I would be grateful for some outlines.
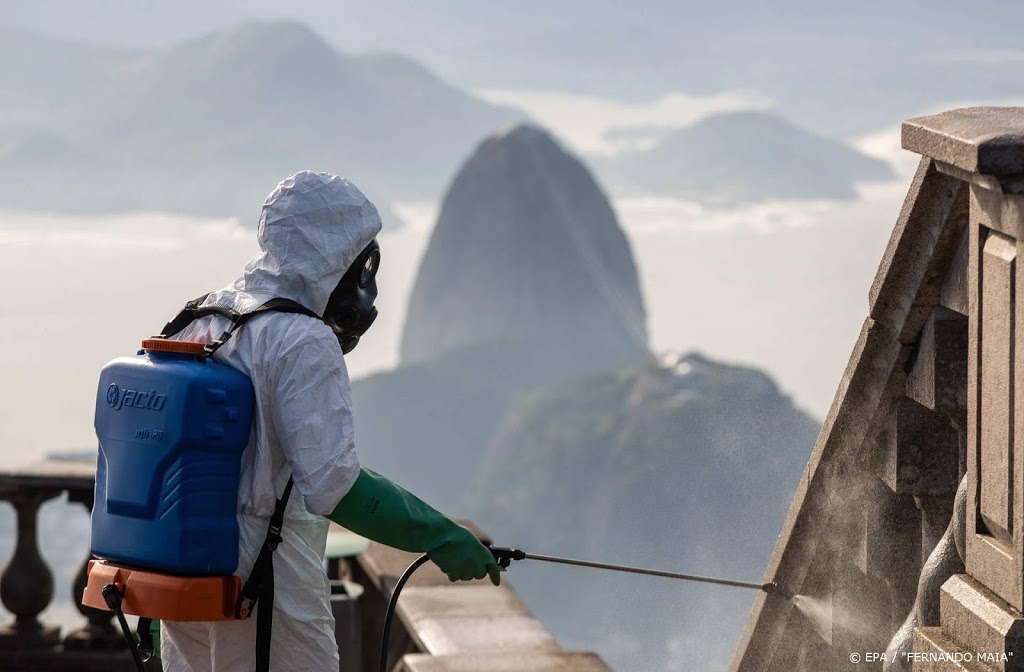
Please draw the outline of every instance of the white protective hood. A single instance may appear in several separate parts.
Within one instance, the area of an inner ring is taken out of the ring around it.
[[[375,206],[349,181],[329,174],[302,171],[283,180],[263,203],[257,238],[262,252],[249,261],[243,275],[231,288],[211,295],[206,302],[230,305],[241,312],[252,310],[271,298],[289,298],[322,315],[332,292],[351,263],[381,230],[381,220]]]

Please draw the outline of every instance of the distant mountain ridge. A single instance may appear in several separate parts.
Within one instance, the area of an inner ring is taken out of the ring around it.
[[[886,162],[868,156],[840,142],[811,133],[772,113],[756,111],[745,111],[713,115],[685,128],[669,132],[659,139],[653,148],[626,152],[613,158],[595,160],[595,165],[604,178],[621,193],[668,196],[715,205],[728,205],[779,199],[842,199],[857,196],[854,186],[857,181],[887,180],[894,176]]]
[[[20,103],[16,114],[0,114],[0,129],[7,138],[7,156],[22,156],[17,144],[37,142],[38,133],[49,133],[58,149],[62,137],[69,151],[34,165],[0,158],[0,206],[89,212],[130,209],[152,209],[211,215],[256,214],[263,199],[278,180],[299,169],[327,170],[349,177],[387,210],[389,201],[432,198],[478,138],[526,116],[514,110],[485,103],[450,86],[403,56],[384,54],[351,56],[339,53],[308,28],[293,22],[249,23],[173,46],[136,53],[87,47],[19,33],[14,45],[0,43],[0,57],[37,77],[0,73],[1,99]],[[76,151],[93,154],[101,168],[96,176],[78,166]],[[42,120],[37,128],[26,127],[34,116]],[[76,76],[56,78],[62,68]]]
[[[285,5],[275,0],[182,0],[172,4],[114,0],[86,4],[78,0],[39,0],[0,3],[0,22],[97,43],[145,48],[236,24],[239,20],[290,16],[316,26],[333,43],[347,50],[388,49],[407,53],[465,89],[490,88],[531,91],[571,91],[625,100],[650,100],[673,91],[695,94],[729,91],[758,91],[778,102],[783,114],[819,131],[843,134],[868,131],[955,101],[1019,98],[1019,24],[1024,18],[1024,5],[1000,2],[996,13],[980,11],[972,4],[950,0],[866,0],[853,6],[785,0],[769,5],[751,0],[719,5],[650,0],[640,3],[549,2],[526,0],[515,4],[449,0],[439,4],[398,0],[391,2],[340,3],[321,0]]]

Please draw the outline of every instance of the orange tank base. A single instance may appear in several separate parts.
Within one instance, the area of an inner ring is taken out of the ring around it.
[[[88,580],[82,600],[83,605],[103,610],[110,611],[102,595],[103,587],[115,583],[124,595],[122,607],[125,614],[178,622],[235,620],[235,608],[241,588],[240,580],[237,576],[192,577],[173,576],[144,570],[124,568],[99,560],[91,560],[88,569]]]

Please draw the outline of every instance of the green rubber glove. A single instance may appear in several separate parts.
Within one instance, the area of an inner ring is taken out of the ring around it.
[[[478,579],[488,575],[495,586],[500,584],[500,570],[491,552],[467,529],[458,525],[398,485],[368,469],[361,468],[358,478],[350,491],[327,517],[340,525],[371,540],[409,552],[425,553],[453,581]]]

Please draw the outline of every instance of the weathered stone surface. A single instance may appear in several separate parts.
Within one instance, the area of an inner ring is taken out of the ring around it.
[[[507,586],[496,587],[477,583],[461,583],[456,585],[406,587],[398,604],[398,613],[410,636],[421,651],[435,655],[459,653],[470,651],[519,649],[535,651],[557,651],[558,647],[549,631],[536,619],[514,591]]]
[[[968,236],[965,229],[961,234],[959,243],[941,288],[940,297],[941,305],[966,317],[968,313]]]
[[[460,584],[445,586],[435,586],[409,587],[403,590],[398,608],[400,614],[406,622],[414,624],[426,619],[456,616],[470,616],[491,617],[505,615],[512,615],[532,617],[532,614],[513,589],[504,584],[498,587],[488,584],[470,583]]]
[[[926,562],[920,577],[918,600],[916,604],[921,618],[921,624],[927,626],[938,625],[940,621],[940,596],[941,586],[952,576],[963,572],[962,539],[966,522],[966,476],[961,482],[956,495],[952,516],[945,532]]]
[[[902,125],[902,147],[932,159],[951,164],[966,171],[999,177],[1024,175],[1024,107],[972,107],[946,111],[939,114],[908,119]]]
[[[492,672],[611,672],[611,668],[595,654],[559,651],[561,652],[517,652],[513,656],[506,652],[488,652],[439,656],[420,654],[405,655],[395,672],[478,672],[483,669]]]
[[[900,334],[901,342],[909,344],[914,343],[919,339],[921,331],[935,307],[940,305],[943,284],[949,269],[955,259],[959,244],[967,227],[969,211],[969,188],[961,183],[948,216],[942,225],[932,251],[930,261],[921,280]]]
[[[795,609],[787,627],[787,633],[792,633],[792,637],[787,636],[774,657],[776,662],[783,662],[793,654],[802,650],[805,645],[818,652],[822,650],[823,642],[830,651],[834,641],[833,620],[831,616],[834,587],[831,569],[831,553],[823,550],[818,556],[802,585],[791,587],[795,593],[808,597],[814,600],[817,607],[813,613]]]
[[[769,666],[765,668],[763,672],[801,672],[818,669],[836,669],[832,663],[831,646],[824,646],[809,626],[810,621],[795,616],[791,621],[786,634],[792,633],[782,641]],[[831,630],[831,622],[826,625]]]
[[[914,599],[916,584],[915,577],[919,570],[921,551],[921,517],[912,497],[895,493],[878,479],[871,479],[871,483],[862,490],[860,501],[851,508],[859,515],[862,538],[859,551],[854,557],[855,563],[861,574],[876,584],[884,584],[884,589],[893,610],[893,623],[886,622],[885,632],[894,629],[897,619],[902,619]]]
[[[940,588],[952,575],[964,572],[964,565],[961,553],[962,544],[958,547],[957,537],[963,534],[966,518],[966,478],[962,478],[957,492],[952,514],[945,531],[927,558],[918,577],[915,601],[903,624],[893,637],[886,650],[886,662],[883,668],[884,672],[909,672],[911,666],[907,654],[913,650],[913,633],[917,627],[936,627],[940,625]]]
[[[966,414],[967,379],[967,338],[968,324],[965,316],[942,306],[936,306],[932,311],[922,331],[907,382],[907,396],[933,411],[958,416]]]
[[[826,527],[829,494],[839,488],[834,458],[839,455],[849,456],[859,450],[870,428],[890,378],[906,353],[893,332],[881,323],[869,318],[865,321],[806,469],[797,489],[778,542],[765,572],[765,580],[776,580],[786,586],[801,586],[812,564],[819,537],[832,536],[818,533]],[[737,647],[737,652],[731,664],[730,670],[763,670],[766,662],[773,659],[781,636],[793,611],[792,603],[759,593]]]
[[[513,651],[557,652],[560,648],[549,631],[534,617],[513,615],[485,617],[465,615],[436,618],[424,618],[409,630],[409,635],[421,651],[435,655],[485,651],[503,652],[508,656]]]
[[[921,548],[926,560],[941,538],[947,530],[954,507],[954,496],[915,496],[915,500],[921,513]]]
[[[969,290],[968,371],[968,418],[966,438],[969,485],[966,565],[968,573],[1016,609],[1024,609],[1024,588],[1022,582],[1024,505],[1015,484],[1020,481],[1021,461],[1015,455],[1019,441],[1015,426],[1021,407],[1014,396],[1021,383],[1019,367],[1014,364],[1023,342],[1016,335],[1016,326],[1022,318],[1023,304],[1016,299],[1016,289],[1020,283],[1020,267],[1016,262],[1017,241],[1005,232],[1016,230],[1011,221],[997,219],[1005,214],[998,203],[1009,199],[974,185],[971,189],[971,223],[969,227]]]
[[[885,435],[885,461],[882,476],[888,486],[896,493],[912,495],[951,495],[955,493],[959,477],[959,442],[957,432],[946,417],[907,397],[896,399]]]
[[[1019,238],[1024,236],[1024,196],[1000,194],[991,190],[976,186],[972,186],[970,190],[970,204],[972,221],[976,221],[983,224],[986,228],[994,230],[1012,238]]]
[[[867,576],[840,560],[834,566],[834,576],[832,600],[833,626],[833,648],[836,652],[871,651],[883,651],[906,610],[897,611],[894,602],[894,592],[884,577]],[[875,668],[881,669],[881,660]]]
[[[1011,350],[1014,337],[1013,311],[1014,297],[1013,279],[1016,254],[1016,241],[992,230],[982,245],[980,315],[984,325],[981,331],[979,361],[981,367],[980,412],[982,426],[980,450],[983,470],[995,476],[984,478],[980,495],[981,515],[993,535],[1008,544],[1012,543],[1012,490],[1014,477],[1012,469],[1013,358]]]
[[[961,181],[937,171],[934,163],[927,159],[922,159],[878,269],[869,294],[869,315],[898,334],[902,343],[914,343],[930,311],[939,300],[941,286],[965,225],[968,199],[966,185]]]
[[[891,420],[898,400],[906,397],[907,373],[913,350],[911,346],[903,345],[897,364],[891,373],[878,405],[869,424],[869,432],[856,451],[836,464],[846,485],[834,491],[838,497],[848,499],[859,494],[860,490],[870,479],[881,480],[888,460],[888,449]],[[847,505],[834,497],[829,506]],[[848,505],[860,506],[860,501]]]
[[[943,629],[955,638],[960,645],[968,651],[978,653],[1007,653],[1010,657],[1010,663],[995,665],[994,669],[1016,672],[1024,669],[1024,616],[967,574],[958,574],[950,578],[942,587],[940,600],[941,622]]]
[[[910,655],[920,657],[910,659],[913,666],[902,669],[911,669],[915,672],[992,672],[992,668],[985,664],[974,661],[966,662],[967,652],[943,632],[942,628],[916,628],[913,635],[913,648],[915,653]],[[939,657],[929,660],[930,655]]]

